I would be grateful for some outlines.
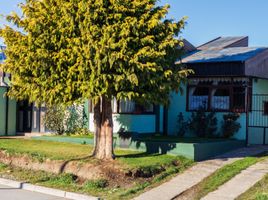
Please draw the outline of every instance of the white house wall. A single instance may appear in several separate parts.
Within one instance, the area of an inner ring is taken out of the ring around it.
[[[126,131],[132,132],[145,133],[155,133],[156,129],[156,116],[154,115],[136,115],[130,114],[132,115],[124,114],[113,114],[113,120],[114,130],[113,128],[114,133],[116,133],[122,128]],[[95,130],[94,125],[93,117],[93,113],[90,113],[89,116],[89,130],[93,132]]]

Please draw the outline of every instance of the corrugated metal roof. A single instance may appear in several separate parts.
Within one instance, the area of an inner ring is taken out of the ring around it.
[[[241,40],[246,39],[248,38],[245,36],[237,36],[235,37],[220,37],[213,40],[198,47],[197,48],[197,49],[204,50],[215,49],[219,49],[227,47]]]
[[[213,49],[214,50],[200,50],[193,52],[182,59],[183,64],[184,63],[198,63],[217,62],[228,62],[245,61],[255,56],[259,53],[263,51],[268,49],[268,48],[260,47],[233,47],[231,48],[221,49],[217,50]]]

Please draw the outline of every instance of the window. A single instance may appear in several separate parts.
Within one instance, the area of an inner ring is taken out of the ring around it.
[[[244,83],[240,81],[234,82],[228,81],[230,82],[224,81],[214,81],[206,84],[198,82],[194,85],[188,85],[188,104],[187,109],[191,111],[197,110],[202,108],[208,111],[219,111],[245,112],[246,108],[246,87]],[[267,113],[268,115],[268,110]]]
[[[209,88],[203,87],[191,87],[189,90],[189,109],[192,110],[196,110],[202,108],[207,109],[208,107],[209,92]]]
[[[229,110],[230,108],[230,90],[228,89],[219,88],[217,89],[213,89],[212,92],[211,109],[216,110]]]
[[[128,114],[153,114],[154,112],[154,105],[152,104],[145,105],[139,104],[133,101],[125,100],[118,101],[115,99],[113,99],[112,102],[112,107],[113,113]],[[93,101],[89,101],[89,112],[93,113],[94,112],[94,108],[92,102]]]

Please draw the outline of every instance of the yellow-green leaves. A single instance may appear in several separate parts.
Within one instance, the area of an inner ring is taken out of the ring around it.
[[[185,23],[185,18],[177,22],[170,20],[164,20],[168,11],[169,6],[157,7],[157,0],[44,0],[40,1],[32,0],[27,0],[25,4],[21,6],[23,13],[22,18],[15,14],[8,16],[8,20],[18,26],[22,32],[7,27],[0,30],[0,36],[4,38],[7,45],[6,53],[8,58],[3,67],[5,71],[12,73],[12,87],[9,94],[20,99],[27,98],[31,101],[42,102],[49,104],[69,104],[87,98],[96,99],[101,96],[125,98],[156,103],[166,103],[171,90],[179,90],[180,84],[184,82],[190,71],[173,64],[180,56],[180,47],[183,41],[173,38],[180,33]]]

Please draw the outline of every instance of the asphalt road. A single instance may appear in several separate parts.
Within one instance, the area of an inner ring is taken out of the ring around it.
[[[28,191],[15,188],[13,188],[6,186],[0,184],[0,200],[66,200],[68,199],[53,196],[39,193],[35,192]]]

